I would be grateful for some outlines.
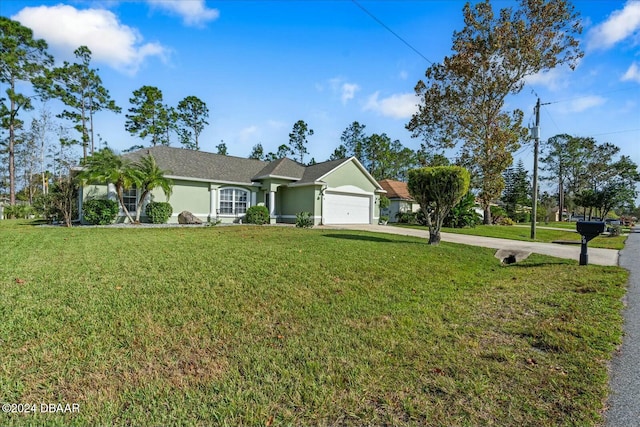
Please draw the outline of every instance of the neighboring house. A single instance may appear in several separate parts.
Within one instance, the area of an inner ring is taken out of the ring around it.
[[[331,161],[305,166],[287,158],[269,162],[164,146],[156,146],[123,155],[133,161],[150,154],[154,157],[158,165],[173,182],[173,192],[169,201],[174,211],[169,222],[177,222],[178,213],[187,210],[204,221],[220,221],[224,223],[242,222],[247,208],[256,205],[266,205],[271,215],[271,222],[295,223],[297,212],[311,212],[315,224],[377,224],[379,217],[379,196],[385,192],[355,157]],[[105,197],[117,200],[114,185],[87,185],[81,189],[80,200]],[[124,200],[130,212],[134,212],[140,194],[135,188],[125,193]],[[147,201],[167,201],[161,189],[155,189]],[[125,220],[122,211],[119,221]]]
[[[385,190],[390,201],[388,208],[382,209],[381,214],[388,216],[389,222],[398,222],[398,213],[413,212],[418,212],[420,208],[419,204],[412,198],[408,191],[407,183],[388,179],[385,179],[378,182],[381,187]]]

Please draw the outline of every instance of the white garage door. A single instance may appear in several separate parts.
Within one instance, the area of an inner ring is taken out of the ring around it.
[[[325,224],[370,224],[371,201],[371,197],[349,194],[333,193],[327,192],[325,194],[323,210]]]

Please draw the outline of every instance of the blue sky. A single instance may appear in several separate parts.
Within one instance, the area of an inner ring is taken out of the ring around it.
[[[138,144],[149,144],[129,135],[123,127],[132,92],[145,84],[161,88],[166,104],[175,106],[185,96],[194,95],[206,102],[210,110],[210,123],[201,136],[201,150],[215,151],[215,146],[224,140],[230,155],[247,156],[255,144],[262,143],[265,151],[276,151],[279,145],[288,142],[288,135],[297,119],[305,120],[316,133],[309,138],[309,157],[323,162],[340,143],[340,134],[354,120],[366,125],[367,133],[386,133],[414,150],[421,144],[404,128],[416,106],[413,88],[431,62],[440,62],[450,51],[453,31],[461,29],[463,1],[452,0],[392,1],[345,0],[323,1],[67,1],[7,0],[0,2],[0,13],[32,28],[36,37],[45,39],[57,61],[73,60],[73,50],[85,44],[93,51],[93,66],[99,69],[104,84],[124,113],[99,113],[95,131],[117,151]],[[600,142],[612,142],[640,165],[640,0],[574,0],[585,28],[581,40],[585,56],[575,71],[560,69],[532,77],[522,93],[509,99],[509,106],[523,109],[527,122],[533,122],[533,108],[538,95],[545,104],[541,112],[541,136],[543,140],[560,133],[594,137]],[[531,169],[532,148],[528,143],[516,155]],[[421,54],[417,53],[364,11],[359,4]],[[492,1],[496,8],[515,4],[508,0]],[[55,112],[59,107],[52,103],[48,107]],[[175,137],[172,146],[180,145]]]

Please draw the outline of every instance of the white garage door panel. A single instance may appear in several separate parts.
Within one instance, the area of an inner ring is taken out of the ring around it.
[[[370,208],[371,198],[368,196],[361,196],[349,194],[330,193],[325,193],[324,208],[325,224],[370,224]]]

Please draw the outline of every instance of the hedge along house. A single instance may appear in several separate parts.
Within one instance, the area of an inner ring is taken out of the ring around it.
[[[178,213],[187,210],[204,221],[220,221],[224,223],[242,223],[246,211],[250,206],[263,205],[269,209],[272,223],[295,223],[297,212],[310,212],[315,224],[377,224],[379,216],[379,196],[385,192],[355,157],[331,161],[305,166],[287,158],[270,162],[215,154],[199,151],[161,146],[157,146],[126,154],[123,157],[136,161],[151,153],[159,166],[173,182],[173,191],[169,201],[174,213],[168,222],[177,222]],[[84,201],[93,198],[109,198],[117,201],[115,187],[111,184],[86,185],[81,189],[80,200]],[[128,210],[134,211],[141,192],[133,188],[123,195]],[[154,189],[146,203],[153,201],[167,201],[162,189]],[[123,222],[126,218],[121,211],[118,221]]]

